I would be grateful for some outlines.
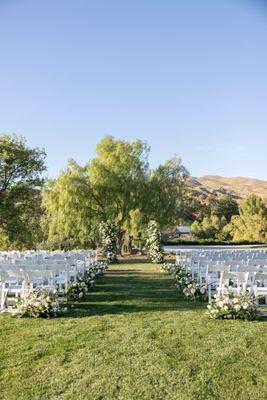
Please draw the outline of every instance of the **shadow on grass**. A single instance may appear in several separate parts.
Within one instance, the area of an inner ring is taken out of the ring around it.
[[[75,303],[74,308],[70,308],[67,317],[77,318],[109,314],[139,313],[175,311],[197,311],[206,307],[206,304],[202,302],[191,303],[184,300],[183,296],[176,291],[173,278],[167,277],[156,271],[147,271],[129,268],[130,269],[111,269],[104,277],[99,279],[95,291],[91,292],[87,298],[86,301]],[[142,264],[144,264],[144,260],[141,260]]]

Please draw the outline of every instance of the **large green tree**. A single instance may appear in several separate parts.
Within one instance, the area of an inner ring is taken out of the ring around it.
[[[27,248],[34,247],[40,239],[41,232],[40,227],[40,217],[41,213],[40,200],[40,190],[43,184],[43,179],[42,174],[45,169],[45,154],[44,150],[36,148],[33,149],[28,147],[24,138],[16,136],[11,136],[4,134],[0,137],[0,249],[21,248]]]
[[[115,140],[112,136],[107,136],[96,146],[96,157],[84,167],[80,167],[73,161],[69,162],[68,166],[60,175],[57,180],[48,185],[43,193],[43,206],[46,211],[46,215],[44,221],[48,234],[49,241],[56,246],[60,243],[67,244],[71,246],[90,246],[96,239],[100,222],[111,220],[116,223],[120,244],[122,244],[122,240],[130,218],[130,212],[139,206],[141,199],[141,194],[148,171],[147,157],[148,149],[146,145],[138,140],[132,143],[120,140]]]
[[[150,172],[150,175],[147,184],[147,190],[143,193],[145,198],[143,203],[144,205],[144,213],[148,220],[156,220],[159,224],[161,228],[177,224],[184,219],[188,205],[188,189],[186,185],[186,181],[189,174],[185,167],[183,166],[180,158],[174,157]]]
[[[225,217],[228,223],[229,223],[233,215],[238,215],[239,212],[238,207],[238,203],[234,200],[232,196],[231,196],[227,194],[219,197],[217,201],[215,202],[211,208],[211,212],[221,218],[221,217]]]
[[[117,227],[119,243],[121,249],[125,236],[133,234],[139,234],[150,219],[157,218],[161,227],[178,221],[183,207],[183,197],[186,191],[185,181],[187,172],[179,159],[170,160],[155,170],[151,171],[148,164],[148,146],[139,140],[132,142],[116,140],[111,136],[106,136],[96,147],[96,156],[83,167],[78,166],[74,161],[70,162],[67,167],[54,182],[50,183],[43,192],[43,206],[46,212],[44,223],[48,238],[52,245],[87,246],[91,245],[97,235],[100,222],[109,220],[114,221]]]
[[[224,216],[220,217],[216,215],[210,215],[212,216],[207,216],[203,218],[202,222],[194,221],[192,225],[191,224],[192,233],[196,238],[201,239],[216,239],[223,240],[227,238],[227,234],[224,231],[224,229],[227,224],[226,218]]]
[[[267,242],[267,210],[266,206],[263,201],[259,196],[253,194],[249,196],[240,204],[239,209],[239,216],[233,216],[229,225],[225,228],[230,234],[233,240],[243,240],[252,241]]]

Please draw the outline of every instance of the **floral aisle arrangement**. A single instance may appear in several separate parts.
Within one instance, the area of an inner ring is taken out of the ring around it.
[[[84,274],[80,275],[78,278],[78,282],[83,283],[83,282],[86,284],[87,290],[88,291],[92,290],[94,288],[95,284],[96,274],[93,268],[91,269],[90,267],[90,269],[85,271]]]
[[[160,271],[163,273],[167,274],[174,275],[177,268],[177,264],[171,263],[165,263],[161,265]]]
[[[15,307],[16,307],[18,312],[21,317],[46,318],[58,317],[61,313],[58,300],[56,296],[51,294],[44,290],[39,291],[32,291],[26,292],[20,300]]]
[[[178,267],[175,273],[176,285],[176,286],[179,291],[182,292],[187,299],[194,301],[197,299],[204,300],[206,299],[206,287],[194,281],[194,280],[191,273],[192,272],[186,271],[185,267],[179,266],[179,270]]]
[[[184,293],[185,297],[193,301],[197,300],[195,299],[205,300],[206,298],[206,287],[197,283],[193,281],[192,282],[186,285],[183,290],[183,295]]]
[[[103,276],[104,274],[108,269],[108,263],[105,261],[98,261],[96,265],[94,267],[94,272],[96,276]]]
[[[148,223],[148,224],[146,232],[146,248],[148,256],[152,263],[163,263],[164,259],[164,254],[161,242],[161,234],[159,225],[156,221],[152,220]]]
[[[176,281],[175,285],[178,291],[184,294],[187,299],[194,301],[197,299],[205,300],[206,296],[206,287],[194,281],[191,272],[187,271],[184,267],[178,264],[170,263],[165,263],[161,268],[161,272],[166,273],[173,275]]]
[[[113,264],[111,263],[116,263],[118,262],[117,255],[117,230],[116,226],[113,222],[107,221],[109,222],[101,222],[100,224],[99,231],[101,243],[101,250],[104,255],[106,258],[108,263]]]
[[[207,307],[209,316],[214,319],[231,319],[256,320],[260,319],[262,313],[257,309],[257,305],[254,297],[247,292],[234,293],[230,288],[227,293],[217,296],[215,295],[211,302]]]
[[[107,271],[108,267],[108,266],[107,262],[103,261],[99,261],[96,265],[92,266],[83,273],[78,279],[79,282],[83,282],[86,284],[88,291],[89,291],[94,288],[97,276],[103,276],[106,271]]]
[[[77,301],[83,299],[87,295],[89,291],[93,289],[95,285],[96,279],[98,276],[102,276],[107,271],[108,267],[108,263],[104,261],[100,261],[95,265],[93,265],[86,269],[82,275],[81,273],[78,277],[77,282],[71,284],[67,292],[67,299],[70,300]]]
[[[86,283],[83,281],[79,281],[72,283],[69,287],[67,293],[67,300],[72,301],[76,301],[80,300],[84,298],[88,292],[88,289]]]

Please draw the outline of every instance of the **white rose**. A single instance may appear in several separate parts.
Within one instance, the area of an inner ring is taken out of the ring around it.
[[[200,290],[201,295],[202,294],[205,294],[206,290],[205,286],[204,288],[203,286]]]
[[[192,288],[191,291],[192,294],[195,294],[196,293],[196,289]]]
[[[80,292],[78,296],[80,297],[78,298],[82,298],[84,296],[83,292]]]
[[[243,308],[244,310],[245,308],[245,310],[249,308],[249,304],[248,303],[244,303]]]
[[[241,306],[238,304],[237,303],[234,307],[235,310],[238,311],[241,309]]]
[[[219,307],[222,308],[224,306],[223,301],[219,301],[218,304]]]

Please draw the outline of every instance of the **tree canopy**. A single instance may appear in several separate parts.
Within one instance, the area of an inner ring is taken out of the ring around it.
[[[41,232],[39,221],[41,211],[40,204],[40,190],[44,182],[42,174],[45,170],[45,154],[44,150],[37,148],[32,149],[27,146],[25,139],[17,136],[10,136],[5,134],[0,137],[0,247],[4,249],[12,247],[15,248],[28,248],[34,246],[40,239]]]
[[[60,175],[58,179],[48,185],[43,192],[43,206],[46,212],[44,223],[47,227],[49,242],[86,246],[97,237],[97,230],[101,221],[113,221],[117,225],[119,242],[121,247],[125,235],[137,232],[148,223],[148,221],[156,215],[161,227],[178,221],[181,216],[183,207],[183,201],[186,191],[185,179],[188,173],[181,163],[180,159],[175,158],[154,170],[149,170],[148,157],[149,149],[147,145],[139,140],[132,142],[116,140],[111,136],[107,136],[96,146],[96,156],[83,167],[73,161],[69,162],[68,166]]]
[[[267,242],[267,209],[262,199],[258,196],[253,194],[249,196],[240,204],[239,209],[239,216],[233,216],[230,223],[226,228],[229,233],[234,240],[242,240],[263,242]]]

